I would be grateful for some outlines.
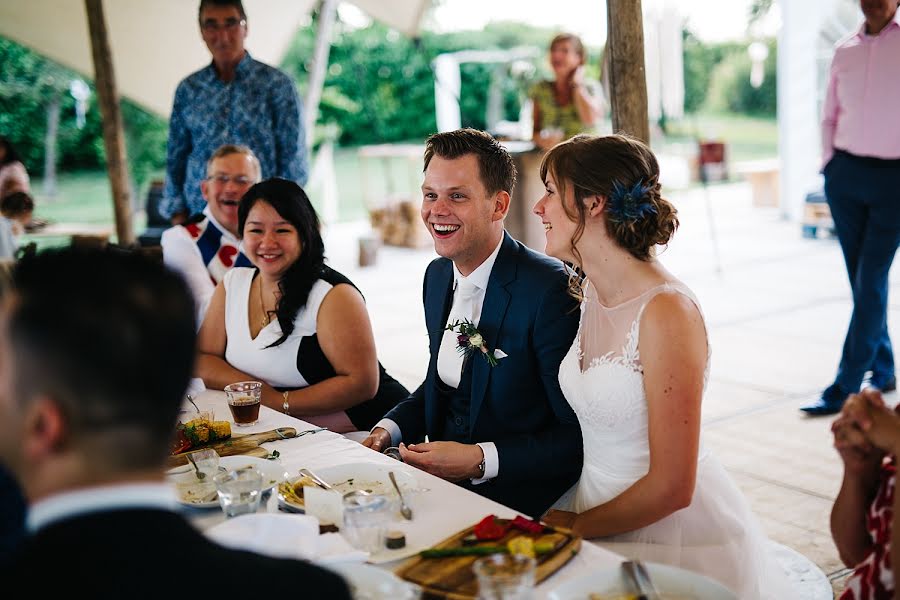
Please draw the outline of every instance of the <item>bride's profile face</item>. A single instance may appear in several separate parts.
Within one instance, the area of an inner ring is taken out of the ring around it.
[[[568,181],[565,190],[565,198],[561,197],[561,192],[555,178],[548,172],[545,181],[545,193],[533,208],[533,212],[540,217],[545,229],[546,243],[545,250],[546,254],[569,262],[578,263],[577,258],[573,250],[573,238],[578,227],[577,221],[570,216],[577,214],[574,204],[574,191],[572,183]]]

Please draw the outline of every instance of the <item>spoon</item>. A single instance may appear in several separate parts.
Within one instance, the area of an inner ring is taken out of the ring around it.
[[[192,404],[198,413],[200,413],[201,412],[199,408],[194,401],[194,400],[191,394],[187,394],[186,397],[188,401]]]
[[[199,480],[203,480],[207,474],[201,471],[191,455],[192,454],[187,454],[187,459],[193,466],[196,472],[196,476]]]
[[[400,501],[401,505],[400,510],[401,514],[404,518],[408,520],[412,520],[413,514],[411,509],[406,502],[397,483],[395,476],[393,471],[389,471],[389,477],[394,487],[398,494]]]

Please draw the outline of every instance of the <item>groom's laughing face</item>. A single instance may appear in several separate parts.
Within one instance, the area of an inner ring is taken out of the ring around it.
[[[463,275],[467,275],[480,265],[494,250],[502,233],[502,223],[506,206],[496,197],[503,192],[491,195],[487,192],[481,178],[478,160],[475,154],[468,154],[452,159],[434,155],[427,166],[422,187],[423,197],[421,212],[423,220],[434,240],[435,250],[439,255],[452,260]]]

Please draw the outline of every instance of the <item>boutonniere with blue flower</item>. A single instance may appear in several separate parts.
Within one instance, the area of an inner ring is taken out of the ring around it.
[[[490,351],[487,347],[484,336],[471,321],[465,319],[461,321],[458,320],[452,323],[448,323],[445,329],[457,334],[457,351],[467,357],[476,352],[483,356],[491,367],[498,365],[498,360],[507,355],[501,351]]]

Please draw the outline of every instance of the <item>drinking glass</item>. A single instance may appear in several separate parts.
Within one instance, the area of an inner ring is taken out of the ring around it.
[[[479,559],[474,562],[472,568],[477,577],[479,590],[478,595],[478,600],[529,600],[532,596],[535,580],[535,572],[536,564],[535,559],[523,555],[501,554],[494,554]]]
[[[359,549],[374,554],[384,548],[384,542],[385,530],[391,518],[391,510],[392,506],[387,497],[377,494],[358,495],[354,494],[349,494],[343,498],[343,524],[342,533],[349,543]]]
[[[226,516],[230,518],[238,515],[255,513],[259,507],[263,482],[263,478],[260,472],[253,468],[245,468],[217,474],[214,478],[220,504]]]
[[[244,381],[230,384],[224,387],[233,419],[237,426],[247,426],[255,424],[258,420],[261,399],[262,383],[257,381]]]

